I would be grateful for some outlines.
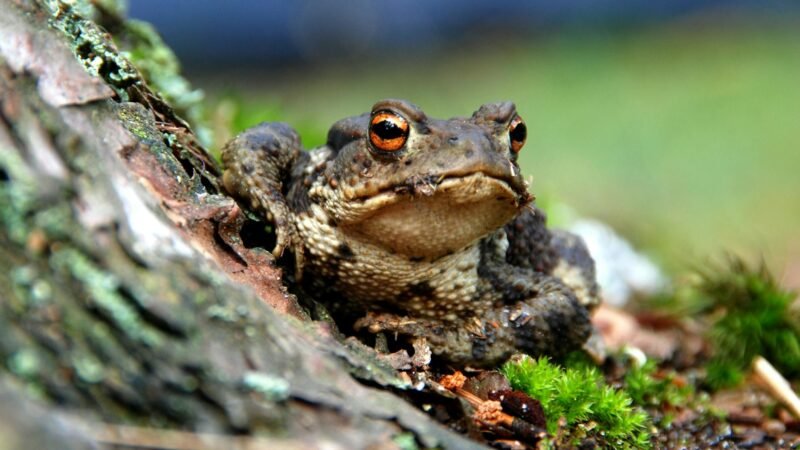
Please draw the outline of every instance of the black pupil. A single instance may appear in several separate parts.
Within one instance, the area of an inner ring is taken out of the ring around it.
[[[404,130],[394,122],[390,120],[381,120],[380,122],[373,124],[372,130],[376,134],[381,138],[385,140],[389,140],[402,137],[404,134]]]
[[[526,134],[527,132],[526,127],[524,123],[520,123],[514,127],[510,132],[510,137],[512,141],[519,142],[524,142],[526,138]]]

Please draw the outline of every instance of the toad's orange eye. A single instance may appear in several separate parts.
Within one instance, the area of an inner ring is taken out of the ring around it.
[[[518,153],[522,148],[526,140],[527,134],[527,129],[525,124],[521,117],[515,116],[509,124],[509,133],[511,148],[514,153]]]
[[[370,143],[375,150],[386,152],[394,152],[400,150],[405,144],[409,135],[409,125],[406,119],[391,111],[379,111],[374,113],[370,121],[369,132]]]

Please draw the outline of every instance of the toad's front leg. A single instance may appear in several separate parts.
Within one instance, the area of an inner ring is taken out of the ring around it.
[[[267,219],[274,223],[276,235],[276,245],[272,252],[276,257],[281,256],[286,247],[292,247],[298,260],[303,256],[302,243],[297,234],[293,218],[293,214],[286,200],[286,181],[291,179],[292,169],[308,159],[308,153],[302,151],[299,136],[295,130],[283,123],[262,123],[241,133],[233,140],[226,144],[222,151],[222,159],[225,169],[223,176],[223,183],[227,191],[236,197],[249,201],[252,207],[264,213]]]
[[[534,356],[544,355],[559,356],[582,348],[593,331],[588,311],[578,299],[572,289],[568,287],[559,279],[530,269],[518,267],[502,263],[486,264],[481,269],[482,280],[491,286],[491,292],[501,297],[500,306],[484,315],[486,321],[500,324],[504,333],[510,334],[507,338],[515,342],[515,347],[521,352]]]

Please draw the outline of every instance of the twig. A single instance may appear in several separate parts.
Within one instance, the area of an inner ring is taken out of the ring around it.
[[[765,385],[767,389],[774,398],[785,405],[796,418],[800,419],[800,399],[793,390],[789,383],[774,367],[774,366],[761,356],[757,356],[753,362],[753,370],[756,375]]]
[[[546,431],[536,426],[531,424],[520,418],[509,415],[502,410],[501,402],[493,400],[484,400],[473,393],[468,391],[463,388],[466,378],[461,372],[457,371],[452,375],[443,376],[439,384],[467,402],[476,410],[473,419],[480,423],[492,426],[501,425],[509,429],[517,436],[530,443],[534,443],[539,441],[547,435]]]

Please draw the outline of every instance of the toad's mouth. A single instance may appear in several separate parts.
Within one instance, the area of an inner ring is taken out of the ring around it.
[[[533,199],[524,187],[524,182],[513,181],[517,186],[506,180],[477,171],[466,176],[450,175],[434,179],[424,177],[382,190],[366,199],[349,203],[348,219],[340,224],[355,236],[361,236],[367,242],[383,246],[396,253],[419,259],[432,260],[462,249],[504,225]]]
[[[428,196],[434,195],[440,186],[470,184],[474,178],[483,176],[492,179],[517,195],[520,203],[528,203],[533,199],[527,190],[527,183],[517,175],[517,168],[510,166],[511,172],[499,174],[492,170],[471,170],[463,172],[454,172],[436,175],[436,174],[419,175],[408,178],[399,183],[377,186],[373,185],[368,188],[363,188],[359,190],[351,190],[345,194],[352,201],[364,201],[387,194],[396,195],[409,194],[415,197]]]

